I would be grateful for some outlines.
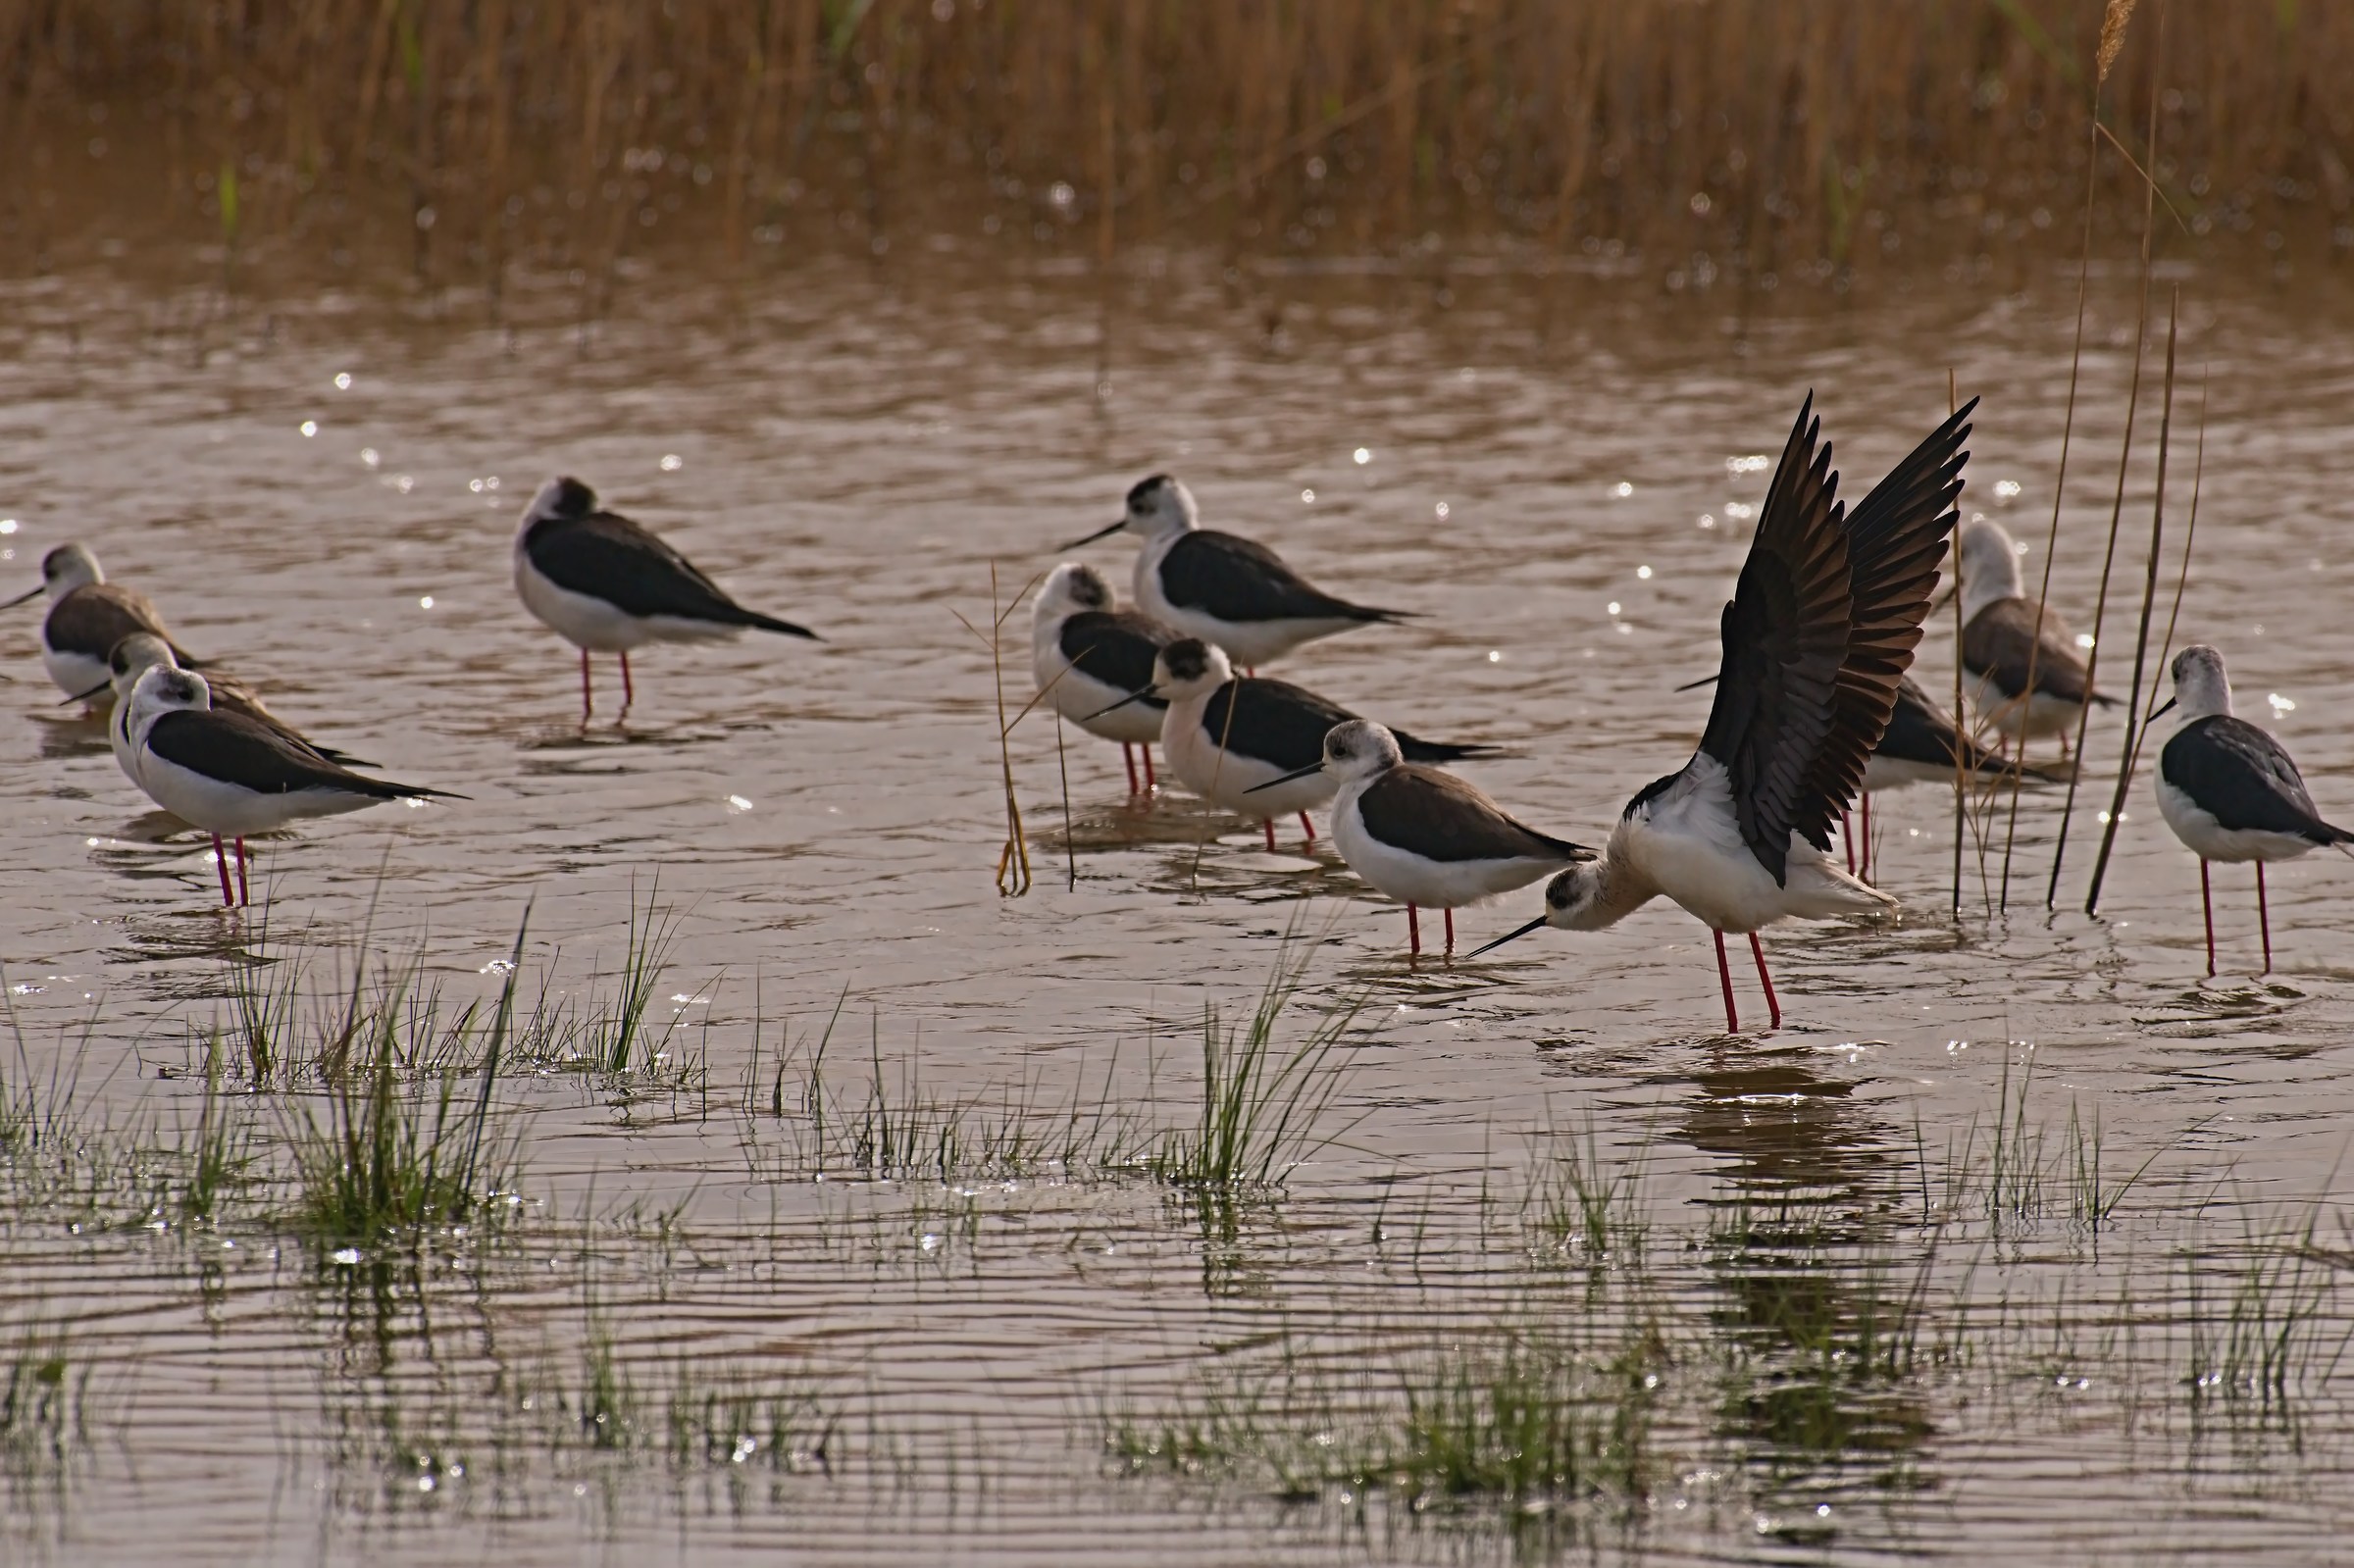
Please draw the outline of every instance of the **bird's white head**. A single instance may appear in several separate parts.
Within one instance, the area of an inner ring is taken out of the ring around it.
[[[1199,528],[1199,513],[1194,497],[1183,483],[1167,474],[1156,474],[1133,485],[1127,496],[1121,527],[1150,540],[1169,536]]]
[[[2231,693],[2222,653],[2210,645],[2199,644],[2186,647],[2175,656],[2171,668],[2175,694],[2170,706],[2178,709],[2183,723],[2233,712]]]
[[[1066,562],[1057,566],[1049,576],[1034,599],[1034,622],[1040,625],[1058,625],[1072,616],[1087,611],[1108,612],[1116,609],[1116,596],[1109,579],[1095,567],[1080,562]]]
[[[1334,726],[1325,735],[1323,743],[1323,771],[1344,785],[1367,782],[1400,765],[1406,760],[1394,735],[1384,726],[1368,720],[1351,720]]]
[[[1589,856],[1555,876],[1545,887],[1545,923],[1553,928],[1574,931],[1598,931],[1621,918],[1626,911],[1612,908],[1605,901],[1604,862],[1598,857]]]
[[[109,666],[118,701],[128,699],[144,674],[151,668],[178,669],[177,658],[168,642],[156,634],[142,632],[129,633],[116,642],[109,655]]]
[[[154,724],[168,713],[184,710],[203,711],[211,708],[210,688],[202,675],[168,665],[153,666],[140,676],[133,688],[128,727],[134,741],[143,744]]]
[[[1155,658],[1154,690],[1164,698],[1173,702],[1208,696],[1233,678],[1232,666],[1224,650],[1196,638],[1180,638],[1162,647]]]
[[[52,602],[78,587],[105,582],[104,575],[93,553],[77,542],[54,547],[44,557],[41,566],[44,589]]]
[[[542,521],[584,518],[597,511],[597,496],[588,484],[568,476],[559,476],[546,481],[537,492],[523,514],[520,527],[525,531]]]
[[[1972,618],[1989,603],[2023,596],[2023,582],[2016,542],[1999,523],[1977,516],[1963,526],[1959,532],[1958,561],[1965,621]]]

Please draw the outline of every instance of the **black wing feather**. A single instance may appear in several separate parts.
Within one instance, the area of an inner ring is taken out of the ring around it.
[[[1323,737],[1333,726],[1360,717],[1328,699],[1290,683],[1264,678],[1244,678],[1221,686],[1204,704],[1203,733],[1234,753],[1251,757],[1289,771],[1321,761]],[[1494,746],[1428,741],[1393,728],[1392,733],[1407,762],[1442,763],[1494,754]],[[1230,729],[1228,715],[1230,701],[1234,707]]]
[[[1173,605],[1236,624],[1296,619],[1343,619],[1369,622],[1393,622],[1405,618],[1405,613],[1356,605],[1325,593],[1301,577],[1273,552],[1253,540],[1216,531],[1196,530],[1185,533],[1164,556],[1158,573],[1162,591]]]
[[[2162,776],[2229,831],[2257,831],[2298,835],[2323,844],[2354,842],[2354,835],[2322,821],[2293,759],[2268,732],[2240,718],[2216,714],[2185,725],[2164,746],[2160,761]]]
[[[328,789],[384,799],[443,795],[441,791],[370,778],[337,766],[271,725],[241,714],[181,709],[159,716],[149,733],[146,747],[160,759],[261,794],[286,794],[308,789]]]
[[[542,518],[526,534],[525,546],[536,569],[560,587],[605,600],[631,616],[659,616],[758,629],[814,638],[808,630],[740,606],[672,546],[631,520],[612,513],[596,512],[583,516]]]
[[[1820,446],[1810,395],[1786,443],[1736,588],[1720,619],[1722,656],[1715,695],[1699,749],[1727,769],[1739,831],[1759,862],[1782,884],[1790,833],[1820,816],[1812,784],[1831,730],[1840,673],[1847,656],[1851,604],[1846,528],[1827,446]]]
[[[1366,831],[1384,842],[1407,848],[1432,860],[1450,863],[1497,859],[1576,859],[1588,853],[1582,846],[1539,833],[1506,814],[1473,784],[1438,769],[1410,764],[1390,770],[1361,792],[1357,803]]]
[[[1176,633],[1149,616],[1130,610],[1112,611],[1081,611],[1064,621],[1057,645],[1066,661],[1095,680],[1126,691],[1137,691],[1152,683],[1156,651],[1176,638]],[[1143,699],[1157,709],[1167,704],[1157,699]]]

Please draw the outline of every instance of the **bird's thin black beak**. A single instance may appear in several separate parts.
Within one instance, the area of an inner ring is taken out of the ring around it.
[[[1150,684],[1113,703],[1088,715],[1080,722],[1088,722],[1123,707],[1154,696],[1157,692],[1157,684]]]
[[[113,684],[111,681],[103,682],[83,692],[67,698],[60,702],[58,706],[70,706],[90,701],[102,692],[109,690]]]
[[[37,585],[31,589],[12,599],[0,604],[0,610],[10,609],[26,602],[42,593],[44,585]]]
[[[2167,702],[2152,712],[2150,716],[2150,722],[2154,721],[2175,707],[2178,700],[2176,697],[2170,697]]]
[[[1272,780],[1245,790],[1245,793],[1255,792],[1320,773],[1324,769],[1321,760],[1292,771]]]
[[[1546,916],[1541,916],[1472,951],[1466,958],[1475,958],[1498,947],[1543,928],[1548,924]]]
[[[1700,688],[1714,683],[1720,678],[1715,675],[1712,675],[1677,686],[1672,689],[1677,692],[1684,692]]]
[[[1125,526],[1125,517],[1108,526],[1057,548],[1064,550],[1074,549],[1096,541],[1121,531]]]

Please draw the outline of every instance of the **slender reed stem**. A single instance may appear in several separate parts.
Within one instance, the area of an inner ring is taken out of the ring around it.
[[[2087,657],[2085,683],[2086,699],[2080,708],[2076,735],[2076,768],[2071,772],[2046,897],[2047,910],[2055,908],[2084,754],[2084,741],[2096,689],[2105,611],[2122,519],[2147,337],[2156,194],[2155,184],[2145,180],[2145,207],[2140,255],[2139,300],[2127,411],[2110,527],[2092,630],[2093,643]],[[2160,72],[2162,68],[2166,5],[2160,0],[2152,42],[2150,97],[2146,144],[2152,166],[2156,167]]]
[[[1954,802],[1952,914],[1958,920],[1961,912],[1967,770],[1966,748],[1962,743],[1963,684],[1964,600],[1959,588],[1959,558],[1956,554],[1957,590],[1953,595],[1956,636],[1954,648],[1955,687],[1954,708],[1957,724],[1957,742],[1954,748]],[[1954,370],[1949,366],[1949,418],[1959,404]]]
[[[2175,375],[2179,302],[2179,286],[2172,290],[2153,523],[2145,578],[2145,591],[2139,619],[2132,680],[2128,697],[2124,742],[2113,798],[2084,905],[2086,915],[2096,914],[2099,895],[2135,770],[2143,727],[2133,720],[2140,710],[2147,650],[2163,550],[2163,515]]]

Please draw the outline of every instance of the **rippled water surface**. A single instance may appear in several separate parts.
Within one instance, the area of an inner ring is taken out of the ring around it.
[[[22,1043],[0,1080],[77,1118],[71,1137],[15,1136],[0,1300],[8,1549],[65,1561],[577,1560],[1423,1561],[2326,1560],[2353,1525],[2341,1198],[2354,1031],[2354,866],[2319,854],[2271,874],[2275,973],[2262,979],[2247,873],[2218,869],[2221,978],[2204,983],[2196,869],[2136,785],[2096,920],[2079,912],[2122,733],[2096,725],[2060,906],[2044,915],[2059,792],[2026,798],[2004,916],[2001,819],[1951,918],[1952,797],[1917,788],[1878,805],[1895,922],[1771,933],[1788,1027],[1727,1038],[1703,928],[1662,903],[1596,936],[1545,933],[1477,964],[1406,966],[1402,919],[1290,829],[1276,853],[1179,795],[1133,803],[1110,748],[1026,717],[1008,743],[1037,884],[1017,898],[992,885],[1005,818],[987,623],[1154,468],[1187,478],[1211,523],[1262,537],[1329,587],[1422,618],[1315,644],[1279,673],[1426,733],[1508,745],[1469,773],[1536,826],[1597,842],[1629,793],[1690,754],[1716,631],[1773,451],[1812,387],[1853,495],[1968,393],[1984,395],[1964,505],[2011,524],[2040,574],[2068,393],[2071,287],[1762,312],[1572,280],[1249,276],[1183,264],[1106,303],[1084,277],[960,270],[811,267],[735,289],[647,284],[590,329],[527,290],[496,323],[481,301],[355,293],[224,301],[90,272],[5,285],[0,591],[30,586],[43,549],[77,538],[311,733],[466,800],[367,812],[261,842],[266,907],[220,912],[206,844],[154,813],[40,674],[31,606],[0,625],[0,785],[12,807],[0,951]],[[528,905],[525,1002],[588,1017],[622,990],[633,916],[672,930],[650,1012],[659,1058],[614,1074],[548,1053],[496,1088],[522,1148],[518,1218],[484,1233],[335,1251],[284,1220],[285,1144],[321,1104],[314,1079],[221,1099],[253,1139],[256,1191],[202,1225],[146,1196],[140,1150],[187,1142],[203,1118],[204,1036],[261,988],[331,1034],[355,963],[419,962],[411,1009],[490,1001]],[[2245,712],[2286,739],[2327,814],[2354,822],[2354,576],[2344,464],[2354,331],[2308,301],[2189,282],[2167,527],[2178,540],[2204,437],[2197,547],[2176,636],[2226,650]],[[742,598],[826,637],[646,651],[626,727],[609,662],[584,733],[572,651],[522,612],[507,578],[514,515],[559,470],[663,532]],[[1200,1202],[1135,1159],[1199,1116],[1203,1008],[1247,1017],[1291,932],[1305,977],[1278,1045],[1356,1000],[1356,1030],[1314,1071],[1332,1090],[1281,1189]],[[2097,281],[2053,598],[2089,626],[2132,357],[2130,279]],[[1591,1470],[1519,1494],[1417,1483],[1454,1394],[1492,1432],[1533,1407],[1590,1424]],[[2104,684],[2126,687],[2156,451],[2154,350],[2108,624]],[[885,1160],[839,1122],[874,1103],[963,1108],[961,1144]],[[1477,941],[1532,914],[1533,890],[1459,920]],[[1025,607],[1004,636],[1009,707],[1028,697]],[[1919,668],[1950,691],[1951,627],[1939,620]],[[1132,545],[1084,552],[1125,583]]]

